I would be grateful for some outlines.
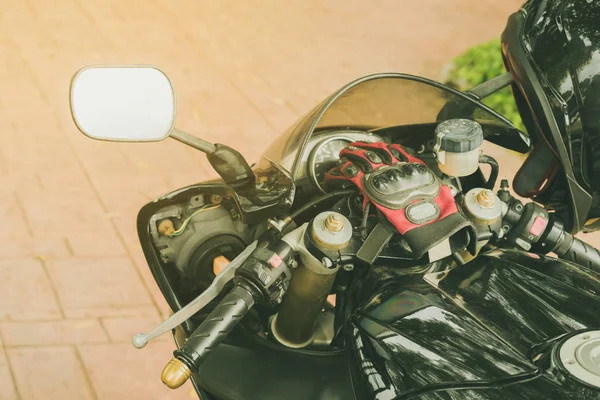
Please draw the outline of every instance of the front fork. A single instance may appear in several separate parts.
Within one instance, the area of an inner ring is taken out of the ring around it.
[[[353,231],[351,223],[341,214],[334,212],[323,212],[308,223],[285,235],[282,239],[271,245],[267,242],[260,243],[235,272],[233,287],[187,340],[174,352],[174,356],[163,369],[162,380],[169,388],[178,388],[190,378],[193,372],[197,371],[213,350],[218,347],[256,303],[272,308],[282,304],[279,313],[273,318],[272,335],[283,345],[294,348],[306,347],[313,342],[317,320],[333,284],[335,276],[341,265],[340,251],[349,244]],[[296,265],[296,272],[292,275],[293,265]],[[294,262],[297,254],[300,262]]]

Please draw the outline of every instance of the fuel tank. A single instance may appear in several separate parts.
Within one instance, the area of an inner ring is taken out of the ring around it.
[[[600,276],[568,262],[519,251],[495,249],[465,265],[447,272],[423,274],[413,274],[390,267],[374,267],[366,275],[360,288],[355,289],[354,297],[360,304],[345,335],[356,397],[363,399],[600,399]]]

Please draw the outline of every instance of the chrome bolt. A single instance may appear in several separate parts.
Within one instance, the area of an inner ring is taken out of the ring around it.
[[[334,212],[334,213],[329,214],[325,221],[325,228],[331,232],[335,233],[340,231],[342,230],[344,226],[344,222],[342,216],[339,214]]]
[[[479,205],[486,208],[490,208],[494,206],[495,202],[495,197],[494,193],[490,190],[481,190],[477,195],[476,199]]]
[[[323,266],[328,269],[333,267],[333,262],[327,257],[323,257],[321,261]]]
[[[349,272],[353,271],[354,267],[354,265],[352,264],[344,264],[346,265],[342,265],[344,266],[342,267],[344,271]]]

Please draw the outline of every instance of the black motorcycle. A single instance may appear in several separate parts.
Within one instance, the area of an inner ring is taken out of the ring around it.
[[[100,140],[153,141],[171,137],[203,152],[222,179],[183,187],[142,207],[137,220],[139,238],[150,269],[174,315],[151,332],[133,337],[136,348],[171,330],[178,348],[162,373],[163,383],[174,389],[191,379],[201,399],[600,399],[600,252],[572,235],[600,227],[600,162],[594,159],[600,151],[600,7],[597,2],[532,0],[511,17],[503,36],[503,54],[508,73],[462,93],[426,78],[396,73],[377,74],[358,79],[331,95],[279,137],[251,167],[234,148],[213,144],[174,129],[175,99],[170,81],[162,71],[150,66],[86,67],[77,73],[70,88],[73,119],[82,133]],[[499,163],[480,148],[485,140],[528,156],[511,187],[505,179],[497,186]],[[484,97],[510,85],[530,136],[481,102]],[[231,261],[223,268],[216,268],[214,260],[223,257]],[[480,165],[488,164],[492,173],[483,174]],[[523,196],[536,201],[523,204]]]

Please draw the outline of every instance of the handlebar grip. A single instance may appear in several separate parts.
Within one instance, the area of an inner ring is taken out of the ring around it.
[[[600,272],[600,251],[583,241],[575,237],[569,232],[564,231],[557,245],[553,250],[561,259],[565,259],[576,263],[597,272]]]
[[[210,352],[222,342],[238,323],[249,311],[256,301],[251,292],[243,286],[236,285],[221,301],[179,349],[175,350],[173,354],[175,358],[163,369],[162,380],[167,386],[174,389],[182,385],[191,376],[191,372],[197,370]]]

